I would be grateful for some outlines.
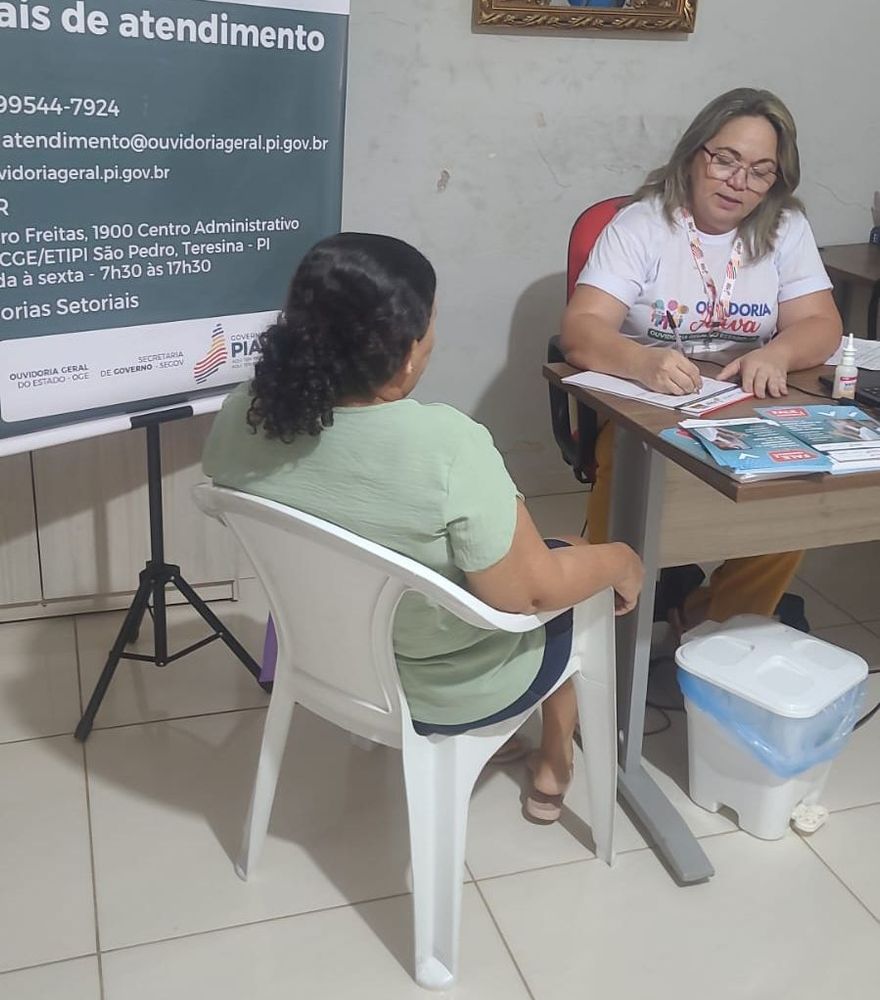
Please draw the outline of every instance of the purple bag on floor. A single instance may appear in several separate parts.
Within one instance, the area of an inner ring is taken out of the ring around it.
[[[270,614],[267,621],[261,665],[260,683],[270,682],[274,680],[278,649],[277,644],[277,636],[273,620]]]

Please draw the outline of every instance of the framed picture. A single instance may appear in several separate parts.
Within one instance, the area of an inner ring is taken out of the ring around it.
[[[697,0],[473,0],[473,22],[476,27],[506,29],[576,30],[641,31],[662,31],[693,32],[695,23]]]

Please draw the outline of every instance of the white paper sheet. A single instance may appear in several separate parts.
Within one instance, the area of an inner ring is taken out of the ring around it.
[[[637,383],[626,379],[595,372],[581,372],[563,379],[563,383],[576,385],[632,399],[670,409],[680,409],[718,394],[725,393],[724,402],[729,403],[741,399],[749,398],[749,394],[742,392],[734,383],[703,377],[701,392],[683,395],[664,394],[652,391]],[[740,395],[736,398],[736,390],[740,390]]]
[[[856,354],[855,363],[857,367],[873,371],[880,371],[880,341],[873,341],[860,338],[854,338],[855,354]],[[842,344],[827,361],[826,364],[836,366],[841,362],[843,348]]]

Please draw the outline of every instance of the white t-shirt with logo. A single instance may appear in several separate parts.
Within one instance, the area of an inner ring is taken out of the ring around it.
[[[675,346],[675,337],[665,313],[670,312],[676,321],[681,341],[697,350],[721,350],[731,347],[755,347],[767,342],[776,331],[779,303],[832,287],[820,257],[810,225],[802,213],[787,211],[782,216],[773,251],[759,261],[740,265],[725,323],[720,329],[710,330],[710,303],[692,255],[684,221],[669,224],[657,199],[636,202],[620,210],[600,235],[577,282],[594,286],[623,302],[629,308],[621,332],[647,346]],[[699,234],[705,261],[719,291],[721,287],[736,235],[735,230],[722,235]]]

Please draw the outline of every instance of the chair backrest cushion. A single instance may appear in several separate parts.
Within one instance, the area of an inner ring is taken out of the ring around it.
[[[577,279],[598,237],[620,208],[627,203],[629,197],[619,196],[604,200],[589,207],[582,212],[573,225],[569,240],[567,263],[567,299],[570,299],[576,286]]]
[[[577,403],[577,426],[573,429],[570,408],[570,398],[559,387],[549,382],[550,411],[554,437],[566,462],[571,465],[576,478],[582,483],[594,483],[596,476],[595,442],[598,435],[598,421],[596,413],[582,404]],[[571,298],[576,286],[577,279],[596,241],[604,228],[629,199],[621,196],[604,200],[585,209],[575,221],[570,234],[567,259],[567,300]],[[564,361],[557,336],[550,339],[548,347],[548,362]]]

